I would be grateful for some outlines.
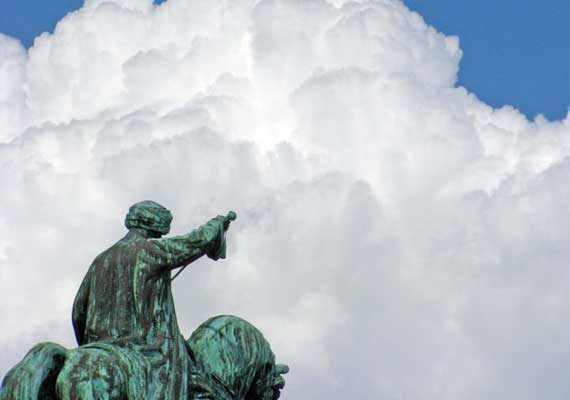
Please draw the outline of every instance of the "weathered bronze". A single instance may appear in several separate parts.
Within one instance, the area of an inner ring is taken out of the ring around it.
[[[154,201],[143,201],[132,206],[125,220],[127,235],[95,258],[83,280],[74,302],[72,318],[78,349],[67,349],[54,343],[38,343],[4,378],[0,392],[0,400],[26,400],[47,399],[74,400],[103,399],[108,400],[145,399],[184,400],[202,399],[223,400],[276,400],[285,384],[282,374],[288,373],[288,366],[275,364],[275,357],[263,335],[251,324],[235,316],[218,316],[205,321],[186,342],[178,327],[171,288],[172,270],[184,267],[204,255],[214,260],[225,258],[226,248],[225,233],[236,216],[233,212],[214,218],[186,235],[169,238],[160,238],[169,232],[172,219],[171,212]]]

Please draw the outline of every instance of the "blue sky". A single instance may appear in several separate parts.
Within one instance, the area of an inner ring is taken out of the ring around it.
[[[60,19],[68,12],[78,8],[83,4],[83,0],[54,0],[48,1],[26,0],[20,0],[16,1],[3,1],[1,6],[0,19],[0,32],[19,38],[27,48],[33,44],[34,37],[45,31],[52,31],[56,23]]]
[[[562,0],[551,0],[544,2],[523,0],[486,0],[468,1],[446,0],[404,0],[408,7],[419,12],[430,25],[447,34],[455,34],[459,36],[464,53],[459,76],[459,83],[478,95],[484,101],[496,107],[511,103],[532,119],[537,113],[542,113],[551,119],[565,117],[570,101],[570,52],[568,52],[567,39],[570,35],[570,25],[567,20],[570,15],[570,2]]]
[[[542,113],[550,119],[558,119],[564,116],[570,103],[570,54],[565,43],[570,35],[570,26],[567,22],[570,11],[570,2],[562,0],[539,1],[491,0],[463,1],[450,0],[404,0],[408,6],[423,15],[427,22],[446,34],[459,35],[464,52],[459,78],[459,84],[466,87],[484,101],[495,107],[512,104],[532,119],[537,113]],[[39,2],[35,0],[3,1],[0,17],[0,31],[19,38],[29,48],[35,36],[44,31],[51,31],[58,20],[69,11],[80,7],[82,0],[52,0],[48,2]]]

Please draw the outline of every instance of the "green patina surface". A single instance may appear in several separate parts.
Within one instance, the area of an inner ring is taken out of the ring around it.
[[[268,343],[254,326],[235,316],[220,316],[209,319],[194,332],[189,340],[185,340],[178,327],[171,288],[172,271],[185,266],[205,255],[214,260],[225,257],[226,246],[225,233],[236,213],[216,217],[186,235],[168,238],[160,238],[169,232],[172,217],[169,211],[155,202],[145,201],[132,206],[124,222],[129,231],[125,237],[96,257],[84,278],[74,301],[72,321],[79,348],[69,350],[53,343],[43,343],[35,346],[4,378],[0,392],[0,400],[53,399],[154,399],[177,400],[197,399],[276,400],[285,383],[281,375],[289,370],[286,366],[278,365]]]

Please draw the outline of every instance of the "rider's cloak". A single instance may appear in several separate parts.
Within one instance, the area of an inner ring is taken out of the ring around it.
[[[73,306],[73,325],[77,341],[81,348],[102,352],[115,361],[125,377],[129,399],[148,399],[185,400],[189,398],[188,384],[193,363],[191,353],[178,327],[171,287],[171,271],[188,264],[204,254],[213,259],[225,258],[224,217],[219,216],[186,235],[161,239],[147,239],[139,229],[131,229],[127,235],[111,247],[96,257],[83,280]]]

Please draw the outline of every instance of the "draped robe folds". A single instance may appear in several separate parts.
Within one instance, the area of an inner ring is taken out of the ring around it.
[[[132,228],[124,238],[96,257],[89,269],[76,296],[73,307],[73,325],[77,341],[81,349],[104,353],[115,362],[126,380],[128,399],[148,399],[185,400],[189,398],[188,384],[193,364],[189,349],[178,327],[171,287],[171,271],[190,263],[205,254],[212,259],[225,258],[224,217],[219,216],[186,235],[169,238],[149,239],[139,230]]]

